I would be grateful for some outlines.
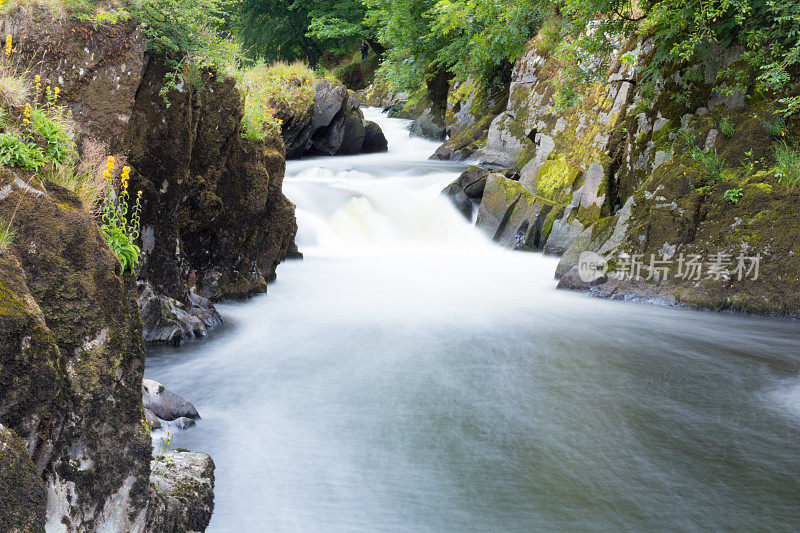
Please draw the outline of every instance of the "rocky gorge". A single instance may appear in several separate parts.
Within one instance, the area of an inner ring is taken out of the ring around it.
[[[741,61],[742,48],[720,48],[704,63],[668,68],[651,96],[637,85],[632,64],[623,59],[634,53],[645,65],[652,58],[652,41],[634,39],[618,43],[615,61],[603,80],[583,88],[576,107],[561,109],[553,83],[562,67],[539,36],[529,44],[527,53],[515,62],[508,85],[490,90],[474,82],[452,84],[437,107],[426,88],[415,94],[392,92],[378,85],[364,91],[364,101],[416,120],[414,130],[421,132],[437,109],[444,142],[431,158],[464,160],[477,165],[443,191],[466,216],[478,212],[475,225],[500,244],[516,249],[537,250],[563,257],[556,272],[560,288],[586,290],[598,296],[642,299],[711,309],[794,315],[800,310],[794,231],[797,193],[779,183],[780,171],[775,165],[775,147],[797,127],[796,121],[787,123],[777,111],[777,98],[725,92],[714,86],[717,73]],[[601,273],[586,280],[579,275],[580,257],[586,251],[601,255]],[[685,274],[678,265],[690,257],[713,269],[715,261],[722,261],[722,271]],[[786,228],[779,236],[770,227]]]
[[[271,127],[249,131],[248,84],[210,63],[185,70],[182,56],[152,49],[152,27],[132,17],[85,18],[52,11],[51,6],[23,3],[3,12],[3,77],[22,69],[22,99],[14,99],[6,78],[0,83],[0,136],[10,143],[44,110],[64,107],[75,151],[64,156],[89,175],[128,169],[106,197],[120,198],[129,187],[141,195],[135,218],[138,263],[129,267],[110,246],[101,213],[58,179],[66,167],[5,158],[0,166],[0,230],[7,231],[0,252],[0,531],[205,531],[213,518],[216,487],[225,486],[222,526],[254,531],[273,516],[275,529],[300,530],[330,525],[354,529],[386,520],[407,530],[565,524],[530,512],[533,499],[559,516],[573,493],[586,500],[590,519],[598,516],[594,493],[614,494],[624,516],[646,529],[663,519],[640,512],[639,499],[665,496],[615,464],[617,478],[583,486],[610,457],[591,453],[670,442],[676,419],[633,389],[660,379],[685,384],[684,393],[712,411],[683,417],[707,425],[729,406],[758,420],[730,394],[722,408],[708,395],[708,374],[687,377],[705,362],[707,345],[724,354],[732,334],[694,349],[686,335],[698,335],[663,308],[651,314],[667,323],[659,357],[677,346],[698,359],[682,366],[660,358],[655,378],[637,365],[648,356],[636,351],[652,322],[638,323],[627,314],[552,288],[586,291],[601,297],[795,317],[800,306],[796,235],[798,191],[785,183],[776,155],[781,141],[798,130],[797,118],[780,114],[775,94],[721,91],[716,74],[744,60],[740,46],[720,46],[707,60],[689,65],[654,65],[650,36],[619,40],[602,80],[583,86],[572,106],[564,106],[554,85],[566,66],[540,35],[490,83],[432,68],[417,91],[394,91],[379,82],[358,93],[322,72],[288,80],[292,98],[270,102],[255,117]],[[766,495],[790,509],[793,477],[782,440],[795,434],[755,427],[755,444],[775,453]],[[768,375],[791,376],[793,362],[751,369],[763,344],[745,336],[737,346],[749,359],[725,368],[737,383]],[[692,432],[677,435],[674,458],[694,470],[720,459]],[[215,339],[148,360],[148,348],[170,349],[223,324],[221,310],[234,325]],[[739,316],[729,325],[697,313],[690,322],[707,336],[752,324]],[[756,465],[722,461],[723,479],[764,477]],[[262,297],[285,260],[303,258],[298,242],[310,260],[284,265],[290,283],[271,285],[281,307]],[[573,462],[552,460],[570,449],[589,427],[593,445]],[[654,86],[643,87],[632,58],[663,73]],[[48,140],[32,133],[18,151],[51,150]],[[770,399],[786,384],[770,382],[750,387]],[[671,463],[640,475],[646,481],[675,474]],[[710,491],[703,480],[690,485],[696,502]],[[706,507],[718,509],[750,510],[723,499]],[[198,452],[169,446],[176,432],[196,426],[175,439]],[[790,344],[780,322],[774,342]],[[613,323],[622,316],[634,324],[627,330]],[[394,121],[362,105],[383,108]],[[480,278],[483,290],[464,290]],[[598,525],[578,518],[571,525]]]

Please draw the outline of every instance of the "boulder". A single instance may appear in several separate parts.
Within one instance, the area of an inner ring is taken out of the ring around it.
[[[545,220],[552,207],[552,203],[530,192],[517,181],[509,179],[498,173],[494,173],[487,176],[485,190],[479,207],[476,226],[499,244],[515,249],[529,249],[541,247],[544,240],[542,233]]]
[[[458,183],[454,182],[449,185],[442,190],[441,194],[447,197],[458,211],[468,220],[471,220],[474,211],[474,207],[472,202],[463,189]]]
[[[148,379],[142,379],[142,404],[145,409],[148,409],[159,418],[166,421],[172,421],[182,417],[194,419],[201,418],[195,407],[189,401],[166,388],[160,383],[156,381]]]
[[[464,191],[469,198],[476,200],[480,200],[483,195],[487,178],[492,171],[485,168],[477,166],[471,166],[459,176],[456,182]]]
[[[214,301],[228,297],[245,297],[266,290],[267,281],[274,278],[276,266],[291,252],[296,228],[293,206],[281,192],[285,165],[284,146],[279,134],[269,134],[263,139],[248,139],[241,136],[242,100],[233,80],[208,76],[197,86],[167,91],[168,107],[161,94],[169,67],[156,59],[147,63],[128,126],[126,140],[130,147],[127,163],[132,167],[131,188],[143,190],[142,229],[142,260],[138,277],[149,283],[155,296],[173,299],[150,304],[157,317],[146,325],[152,341],[175,342],[177,338],[200,334],[220,320],[207,304],[193,301],[191,286],[199,296]]]
[[[438,141],[443,141],[446,136],[446,128],[443,113],[436,110],[432,105],[424,111],[419,117],[414,120],[411,129],[411,135],[418,136]]]
[[[378,124],[368,126],[359,107],[359,96],[341,85],[326,79],[320,79],[314,85],[314,104],[308,110],[299,105],[297,110],[290,107],[280,110],[279,116],[283,121],[281,133],[286,147],[286,157],[292,159],[310,155],[348,155],[379,151],[381,133]]]
[[[146,521],[147,531],[160,532],[176,532],[205,531],[210,521],[214,506],[214,472],[215,466],[213,461],[207,454],[182,451],[168,451],[158,462],[154,458],[151,464],[150,487],[150,498]]]
[[[196,295],[192,303],[198,302],[189,310],[180,302],[167,296],[155,294],[150,284],[146,282],[139,282],[139,294],[138,299],[143,325],[143,337],[146,343],[167,343],[175,345],[179,344],[185,339],[205,336],[209,328],[221,324],[221,318],[209,300]]]
[[[0,531],[11,533],[43,533],[45,529],[45,510],[46,506],[44,485],[21,439],[11,430],[0,423]]]
[[[388,151],[388,142],[379,125],[371,121],[366,121],[364,141],[361,149],[362,153],[369,153],[384,152]]]

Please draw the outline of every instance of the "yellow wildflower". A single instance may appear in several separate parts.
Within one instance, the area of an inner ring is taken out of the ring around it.
[[[112,176],[113,177],[111,173],[110,172],[106,170],[107,171],[103,171],[103,177],[107,180],[111,180]]]
[[[108,172],[113,172],[114,168],[115,159],[112,155],[107,158],[107,168]]]
[[[11,35],[7,35],[6,40],[6,48],[5,53],[6,55],[10,55],[12,51],[12,37]]]

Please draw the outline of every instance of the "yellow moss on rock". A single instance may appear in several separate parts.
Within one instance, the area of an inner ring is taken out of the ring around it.
[[[555,192],[566,187],[571,187],[580,174],[580,170],[568,162],[565,157],[562,156],[556,159],[546,161],[539,170],[536,182],[536,189],[539,194],[546,198],[552,198]]]

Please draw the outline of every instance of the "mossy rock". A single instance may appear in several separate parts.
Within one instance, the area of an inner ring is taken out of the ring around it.
[[[44,485],[37,473],[36,468],[26,450],[23,441],[12,431],[0,423],[0,531],[11,533],[37,533],[45,531],[45,518],[46,502]]]

